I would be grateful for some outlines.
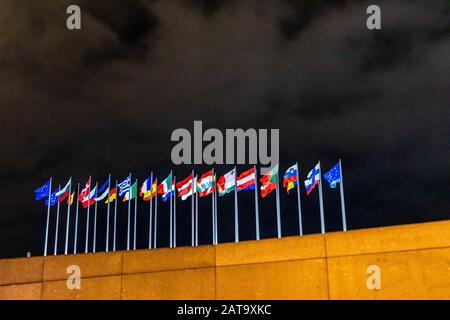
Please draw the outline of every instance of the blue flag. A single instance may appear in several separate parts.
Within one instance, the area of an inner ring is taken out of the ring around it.
[[[43,185],[35,190],[34,190],[36,198],[35,200],[38,201],[44,198],[48,198],[50,191],[50,180]]]
[[[58,203],[58,198],[57,193],[61,190],[58,188],[52,195],[51,193],[50,200],[50,206],[53,206]],[[46,199],[45,204],[48,205],[48,200],[47,201]]]
[[[341,170],[340,163],[338,163],[331,169],[326,173],[325,172],[324,177],[329,184],[331,188],[336,188],[336,184],[341,181]]]

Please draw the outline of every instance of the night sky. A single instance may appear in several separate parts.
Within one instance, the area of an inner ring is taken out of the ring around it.
[[[56,184],[64,185],[70,176],[78,183],[84,184],[89,175],[101,184],[110,172],[114,179],[122,180],[130,172],[141,181],[153,171],[160,181],[172,170],[178,179],[185,178],[193,168],[199,173],[209,170],[207,166],[176,165],[171,164],[171,132],[179,127],[193,131],[193,120],[202,120],[204,128],[280,129],[280,174],[299,160],[301,181],[320,159],[324,171],[332,167],[341,157],[343,162],[348,223],[350,229],[450,219],[450,7],[448,1],[376,1],[382,11],[382,30],[370,31],[366,27],[368,1],[327,1],[323,0],[245,1],[191,0],[177,1],[85,0],[2,0],[0,8],[0,257],[25,256],[28,250],[34,255],[43,254],[46,208],[43,202],[35,202],[33,190],[53,177]],[[233,195],[218,198],[219,242],[234,241],[234,218]],[[253,192],[240,192],[239,197],[241,240],[255,239]],[[327,232],[341,230],[339,192],[323,184]],[[321,232],[317,190],[307,198],[302,188],[304,230],[308,234]],[[295,192],[289,196],[281,190],[282,235],[298,234]],[[263,238],[276,237],[275,198],[272,194],[260,201],[261,234]],[[190,245],[190,202],[177,201],[178,245]],[[200,200],[200,244],[211,243],[211,197]],[[168,246],[169,206],[158,202],[158,246]],[[138,248],[146,248],[148,236],[148,203],[140,202],[138,216]],[[78,3],[82,10],[82,31],[66,30],[66,6]],[[119,202],[118,249],[125,247],[127,205]],[[106,206],[101,203],[98,210],[98,251],[104,250]],[[84,249],[86,210],[80,210],[79,251]],[[61,207],[59,252],[63,253],[66,207]],[[52,209],[49,247],[53,249],[56,210]],[[215,165],[219,175],[228,172],[233,165]],[[241,165],[237,171],[246,170],[251,165]],[[72,227],[70,245],[74,242]]]

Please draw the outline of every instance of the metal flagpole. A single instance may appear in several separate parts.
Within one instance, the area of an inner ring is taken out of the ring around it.
[[[128,216],[127,233],[127,250],[130,250],[130,220],[131,200],[130,198],[131,194],[131,173],[129,173],[130,188],[129,189],[128,194],[129,192],[128,205]]]
[[[300,194],[300,185],[299,174],[299,170],[298,161],[296,164],[297,173],[296,177],[297,181],[297,197],[298,207],[299,225],[299,233],[302,237],[303,233],[302,214],[302,212]]]
[[[324,210],[323,205],[322,183],[322,179],[320,160],[319,162],[319,193],[320,211],[321,229],[321,233],[324,234],[325,232]]]
[[[339,159],[340,177],[340,189],[341,205],[342,217],[343,227],[343,231],[347,231],[346,211],[345,204],[344,193],[343,176],[342,163],[341,159]]]
[[[136,250],[136,245],[137,227],[137,200],[138,202],[137,187],[138,181],[137,178],[135,182],[136,186],[135,202],[134,219],[134,233],[133,246],[133,250]]]
[[[47,256],[48,238],[49,225],[50,211],[51,190],[52,188],[52,178],[50,178],[49,183],[49,191],[47,209],[47,215],[46,226],[45,239],[44,252],[44,256]]]
[[[198,192],[196,192],[195,195],[195,244],[197,247],[199,242],[198,239]],[[198,178],[197,176],[196,178]]]
[[[109,250],[109,236],[110,218],[110,207],[109,194],[111,190],[111,174],[109,174],[108,183],[108,188],[107,201],[108,199],[107,208],[107,218],[106,225],[107,223],[106,234],[105,251],[108,252]]]
[[[85,253],[88,253],[88,247],[89,231],[89,227],[90,209],[90,200],[91,182],[91,175],[89,178],[89,185],[87,198],[88,200],[87,215],[86,228],[85,247]]]
[[[71,195],[71,187],[72,179],[70,176],[69,182],[70,180],[69,189],[69,193],[67,210],[66,227],[65,247],[65,255],[69,254],[68,253],[68,245],[69,231],[70,217]]]
[[[152,212],[152,196],[153,176],[153,172],[151,172],[150,181],[150,194],[149,213],[149,235],[148,248],[151,249],[152,247],[152,219],[153,221]]]
[[[176,242],[177,238],[176,233],[176,177],[174,177],[174,185],[173,202],[173,247],[176,247]]]
[[[170,218],[169,224],[170,222],[169,234],[170,242],[169,245],[171,249],[173,246],[173,226],[172,207],[172,183],[173,179],[172,172],[171,170],[171,179],[169,189],[169,195],[170,209],[169,214]]]
[[[118,182],[116,179],[115,184],[115,189],[116,194],[115,199],[114,219],[113,226],[113,251],[116,251],[116,239],[117,221],[117,207],[118,197],[118,193],[117,188]]]
[[[195,239],[194,232],[195,234],[194,226],[195,228],[194,205],[194,191],[196,186],[194,180],[194,170],[192,170],[192,176],[191,199],[191,246],[194,246],[195,244]]]
[[[279,175],[277,171],[276,184],[276,197],[277,215],[277,228],[278,238],[281,238],[281,220],[280,207],[280,203],[279,184]]]
[[[215,226],[215,233],[216,243],[217,245],[219,240],[218,231],[218,220],[217,203],[217,199],[218,201],[217,194],[216,181],[216,177],[214,174],[213,179],[213,188],[214,204]]]
[[[215,215],[214,210],[215,206],[214,201],[214,192],[212,195],[212,229],[212,243],[215,244],[216,244],[215,226]],[[214,169],[212,169],[212,181],[214,178]]]
[[[76,202],[76,211],[75,222],[74,239],[74,249],[73,251],[75,255],[77,252],[77,245],[78,221],[78,220],[79,200],[79,198],[78,200],[79,194],[80,185],[78,182],[77,187],[77,195],[75,200]]]
[[[97,197],[98,187],[98,182],[96,185],[96,193],[94,196],[95,206],[94,207],[94,224],[93,241],[93,253],[97,252],[96,251],[96,240],[97,222],[97,203],[98,203],[95,199]]]
[[[158,195],[158,191],[156,191],[155,200],[155,220],[154,224],[155,224],[154,238],[153,245],[155,249],[157,245],[157,213]],[[157,178],[155,179],[156,183],[156,184],[158,188],[158,180]]]
[[[238,210],[238,202],[237,193],[236,176],[237,174],[236,167],[234,167],[234,182],[235,194],[234,192],[235,200],[235,242],[239,242],[239,227]]]
[[[254,166],[255,182],[255,221],[256,235],[256,239],[259,240],[260,240],[260,236],[259,217],[259,211],[258,192],[258,177],[257,172],[256,165]]]
[[[59,222],[59,215],[60,203],[58,199],[57,200],[57,210],[56,227],[55,236],[54,251],[54,255],[57,255],[57,244],[58,240]],[[59,184],[58,190],[60,190],[61,186]]]

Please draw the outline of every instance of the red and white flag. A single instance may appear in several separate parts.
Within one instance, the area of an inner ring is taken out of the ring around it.
[[[81,201],[90,193],[90,189],[91,179],[89,178],[85,185],[85,186],[81,191],[78,196],[78,200]]]
[[[97,189],[95,187],[92,191],[91,188],[91,181],[90,177],[85,186],[80,193],[78,197],[78,199],[82,204],[83,207],[86,208],[90,205],[94,204],[95,202],[94,196],[96,193]]]
[[[178,194],[178,197],[181,197],[183,201],[187,199],[190,195],[192,195],[193,177],[192,172],[190,175],[183,180],[177,183],[176,186]]]
[[[211,170],[201,175],[197,183],[197,188],[199,193],[199,197],[204,197],[208,195],[213,193],[214,188],[213,177],[213,171]]]
[[[236,179],[237,191],[252,190],[255,188],[255,184],[256,178],[255,169],[253,168],[251,169],[246,171],[240,174]]]

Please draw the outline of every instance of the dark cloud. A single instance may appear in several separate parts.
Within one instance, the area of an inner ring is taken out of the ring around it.
[[[42,204],[33,202],[32,190],[51,176],[62,185],[71,174],[81,184],[90,174],[101,183],[110,172],[119,180],[130,171],[142,180],[152,169],[161,178],[170,170],[170,132],[179,127],[193,128],[193,120],[203,120],[205,128],[280,128],[280,157],[282,170],[296,160],[300,161],[303,176],[319,158],[327,169],[340,157],[344,159],[349,225],[354,228],[448,218],[450,203],[448,199],[450,175],[449,76],[450,28],[447,1],[381,1],[383,30],[368,31],[365,24],[366,1],[156,1],[23,1],[3,0],[0,9],[0,28],[7,31],[0,36],[0,149],[0,220],[3,238],[0,255],[23,255],[28,248],[35,254],[41,253],[44,211]],[[332,231],[340,228],[339,201],[336,191],[325,189],[327,225]],[[77,33],[65,29],[65,7],[77,3],[83,8],[83,29]],[[224,200],[218,204],[223,240],[232,240],[232,202]],[[317,205],[314,195],[304,200],[305,228],[308,233],[318,232]],[[283,195],[283,225],[285,234],[295,234],[295,201]],[[272,202],[269,198],[261,212],[265,236],[273,236]],[[252,215],[242,213],[242,238],[252,238]],[[243,194],[240,203],[242,212],[253,212],[251,199]],[[178,176],[185,176],[191,166],[173,168]],[[208,241],[208,223],[205,219],[202,242]],[[180,227],[180,241],[189,238]],[[161,235],[165,234],[167,226],[162,224]],[[217,167],[220,174],[229,168]]]

